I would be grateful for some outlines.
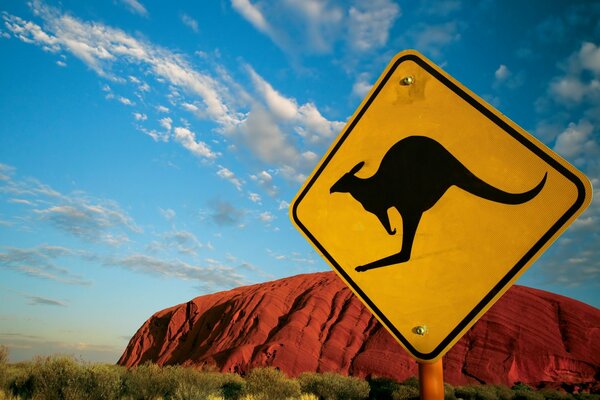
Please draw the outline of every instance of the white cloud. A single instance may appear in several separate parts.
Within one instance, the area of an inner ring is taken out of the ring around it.
[[[275,196],[277,192],[277,188],[274,184],[272,175],[267,171],[263,170],[257,174],[251,175],[251,179],[255,181],[271,196]]]
[[[502,81],[508,78],[509,77],[511,73],[509,69],[503,64],[501,64],[495,72],[495,77],[497,81]]]
[[[251,2],[247,0],[232,0],[232,7],[259,31],[268,36],[278,47],[295,57],[305,53],[327,53],[332,51],[336,43],[341,42],[353,53],[360,53],[383,46],[387,43],[389,32],[400,12],[398,5],[389,0],[377,0],[370,2],[356,0],[349,2],[330,0],[288,0],[280,2]]]
[[[30,248],[25,248],[5,247],[3,252],[0,252],[0,266],[28,276],[62,283],[72,285],[89,285],[93,283],[76,274],[74,274],[68,269],[56,264],[66,258],[80,256],[78,252],[62,247],[45,245],[41,245]]]
[[[495,80],[493,86],[496,90],[497,89],[502,86],[506,86],[510,89],[514,89],[522,85],[524,81],[524,76],[522,72],[515,74],[505,65],[501,64],[495,72]]]
[[[411,35],[414,39],[415,47],[421,51],[432,55],[436,57],[440,55],[443,48],[459,40],[461,36],[456,22],[452,21],[450,22],[434,25],[436,24],[421,24]]]
[[[134,103],[129,99],[125,97],[121,96],[118,99],[118,101],[125,105],[130,106],[134,105]]]
[[[44,28],[6,13],[2,16],[13,35],[23,40],[59,52],[69,53],[101,76],[117,83],[130,82],[140,88],[144,83],[138,76],[153,78],[168,90],[167,98],[173,106],[193,112],[195,117],[208,121],[215,126],[206,133],[225,135],[237,149],[249,152],[282,178],[297,181],[304,178],[317,159],[318,147],[335,136],[343,127],[343,122],[328,120],[313,102],[299,103],[296,99],[283,95],[250,67],[246,68],[253,86],[253,93],[248,93],[243,86],[236,82],[223,66],[215,65],[213,74],[195,69],[186,57],[99,22],[87,22],[34,0],[30,4],[36,16],[42,19]],[[208,139],[198,140],[190,123],[183,122],[183,127],[173,127],[173,119],[159,118],[162,127],[173,131],[172,135],[137,125],[138,130],[158,142],[168,142],[171,138],[195,155],[207,159],[215,159],[218,155],[208,144]],[[304,3],[291,1],[282,8],[296,10],[306,18],[313,18],[312,27],[326,20],[338,21],[341,8],[333,4],[322,4],[312,1]],[[236,1],[233,6],[243,10],[260,26],[261,10],[248,1]],[[126,97],[117,95],[105,84],[106,96],[132,106],[134,102]],[[142,109],[133,114],[136,121],[145,121],[148,117]],[[143,107],[147,103],[142,90],[134,92]],[[157,111],[166,113],[171,111],[166,107],[158,104]],[[268,190],[273,193],[274,184]],[[272,7],[261,3],[261,7]]]
[[[160,208],[160,212],[161,214],[166,220],[171,221],[175,218],[176,214],[176,213],[173,209],[167,208],[169,209],[164,209]]]
[[[240,179],[230,170],[225,167],[221,166],[219,166],[219,171],[218,169],[217,174],[219,177],[228,181],[234,185],[238,191],[242,191],[242,185],[243,185]]]
[[[284,200],[279,201],[278,210],[287,210],[289,208],[290,204],[290,203]]]
[[[207,286],[212,289],[219,288],[231,288],[240,286],[248,283],[245,277],[237,272],[235,268],[223,265],[198,266],[180,261],[170,261],[152,257],[142,254],[134,254],[124,257],[114,257],[105,260],[105,264],[119,266],[134,271],[162,276],[164,277],[196,281],[201,282],[203,286]]]
[[[259,219],[263,222],[268,223],[272,222],[276,217],[271,213],[267,211],[265,211],[259,215]]]
[[[250,67],[248,66],[247,68],[255,88],[264,100],[267,107],[275,116],[283,120],[292,120],[297,117],[299,112],[297,103],[292,99],[287,98],[283,96],[278,92],[267,82]]]
[[[172,128],[172,120],[170,117],[166,117],[159,120],[159,123],[161,126],[162,127],[168,131],[170,131]]]
[[[588,42],[584,42],[578,52],[572,54],[564,67],[565,75],[556,78],[550,85],[549,92],[553,95],[555,100],[568,105],[579,104],[585,101],[597,102],[600,98],[600,47],[593,43]]]
[[[63,194],[32,178],[18,179],[14,177],[15,172],[14,168],[5,168],[0,168],[0,174],[5,179],[0,179],[0,193],[6,193],[15,196],[19,196],[20,201],[27,201],[37,208],[29,209],[29,218],[23,220],[40,221],[45,221],[60,230],[86,241],[115,245],[119,245],[128,241],[127,233],[141,233],[142,229],[134,222],[133,218],[123,211],[115,201],[95,198],[83,192],[75,192],[68,195]]]
[[[195,19],[184,13],[180,15],[180,17],[183,24],[190,28],[193,32],[198,33],[199,31],[199,27],[198,23]]]
[[[49,222],[57,228],[84,240],[92,242],[102,242],[112,245],[119,245],[129,240],[126,235],[122,235],[116,236],[110,233],[109,230],[118,229],[138,233],[142,231],[125,212],[119,209],[115,203],[109,201],[105,204],[93,203],[84,198],[72,198],[67,202],[42,209],[36,209],[32,211],[42,220]]]
[[[600,47],[592,43],[588,42],[584,42],[579,52],[579,59],[581,63],[582,68],[593,72],[598,75],[600,75]]]
[[[235,10],[239,13],[258,30],[264,33],[269,33],[271,29],[265,18],[259,9],[248,0],[232,0],[232,5]]]
[[[205,142],[201,141],[197,141],[195,133],[184,127],[176,127],[174,130],[174,136],[176,141],[177,141],[187,149],[195,155],[204,158],[211,160],[216,158],[217,154],[213,152]]]
[[[329,140],[343,128],[343,122],[327,120],[312,102],[299,105],[296,100],[282,95],[250,67],[246,66],[259,97],[253,102],[252,107],[245,120],[236,128],[247,147],[261,160],[265,163],[278,166],[281,175],[287,179],[299,181],[314,164],[317,158],[314,152],[307,150],[301,152],[299,147],[290,133],[294,133],[303,139],[304,145],[317,145]]]
[[[67,307],[68,303],[64,301],[53,299],[48,298],[39,296],[27,295],[28,296],[24,296],[29,299],[28,305],[47,305],[52,306]]]
[[[357,2],[355,6],[350,7],[348,24],[349,30],[349,42],[352,47],[359,51],[366,51],[376,49],[386,44],[389,36],[389,32],[395,21],[400,14],[400,7],[394,2],[387,0],[375,0],[366,2]]]
[[[554,145],[554,150],[563,156],[575,162],[576,159],[585,155],[585,158],[592,159],[600,156],[600,150],[592,135],[594,130],[593,124],[586,120],[582,120],[577,124],[571,123],[566,130],[559,134]]]
[[[123,4],[132,12],[139,15],[144,16],[148,16],[148,12],[144,5],[137,0],[120,0],[122,4]]]
[[[261,201],[261,197],[260,195],[256,193],[250,192],[248,195],[249,200],[250,200],[255,203],[259,203],[259,205]]]
[[[59,66],[65,68],[63,67],[67,67],[67,65],[64,61],[60,60],[56,61],[56,64]]]
[[[195,70],[183,56],[131,36],[119,29],[112,28],[101,23],[88,23],[66,14],[62,14],[55,8],[44,5],[34,0],[31,4],[35,14],[43,19],[50,34],[46,33],[37,25],[6,13],[2,16],[11,32],[22,40],[48,48],[54,51],[68,51],[87,65],[102,77],[118,80],[115,65],[138,66],[145,73],[151,73],[157,80],[161,80],[183,91],[200,97],[205,107],[206,117],[225,127],[236,125],[241,119],[224,103],[221,93],[228,92],[219,82],[208,75]]]
[[[359,75],[357,81],[353,85],[352,90],[352,94],[359,98],[363,98],[367,95],[370,90],[372,86],[368,79],[368,75],[363,73]]]
[[[245,211],[237,208],[229,202],[221,200],[216,200],[211,203],[210,217],[217,225],[224,226],[243,226],[242,221],[245,215]]]

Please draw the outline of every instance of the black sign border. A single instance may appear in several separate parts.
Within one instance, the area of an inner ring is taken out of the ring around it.
[[[309,181],[292,206],[292,215],[295,222],[321,253],[377,316],[403,345],[416,357],[423,360],[432,360],[439,356],[444,350],[456,337],[526,265],[582,206],[585,201],[585,185],[577,176],[539,147],[530,141],[492,111],[478,101],[424,60],[415,54],[408,54],[398,58],[384,77],[338,141]],[[440,343],[431,353],[421,353],[414,348],[361,289],[301,222],[297,214],[297,208],[305,196],[362,117],[399,65],[406,61],[412,61],[419,65],[465,101],[481,113],[564,176],[576,186],[578,193],[576,201],[515,265]]]

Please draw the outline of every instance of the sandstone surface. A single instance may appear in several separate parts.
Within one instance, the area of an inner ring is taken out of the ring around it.
[[[417,374],[417,365],[332,271],[297,276],[198,297],[188,302],[158,312],[148,319],[132,338],[118,364],[130,367],[149,361],[164,365],[179,364],[193,366],[213,365],[223,371],[243,373],[256,366],[274,366],[293,376],[308,371],[332,371],[355,376],[384,376],[402,380]],[[520,381],[539,386],[545,382],[578,383],[600,381],[600,310],[569,298],[522,286],[513,286],[444,357],[444,380],[450,384],[483,383],[500,383],[510,385]]]

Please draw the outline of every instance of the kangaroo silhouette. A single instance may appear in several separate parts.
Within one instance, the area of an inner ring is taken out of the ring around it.
[[[511,205],[522,204],[532,199],[542,190],[547,178],[547,173],[534,188],[522,193],[510,193],[494,187],[480,179],[471,172],[456,158],[438,142],[430,138],[421,136],[410,136],[394,144],[384,156],[376,173],[368,178],[360,178],[354,175],[364,166],[364,161],[359,163],[337,181],[330,189],[330,193],[348,193],[363,206],[365,210],[375,215],[388,233],[393,236],[397,231],[391,228],[387,212],[389,208],[396,208],[402,218],[403,229],[402,244],[400,252],[355,268],[359,272],[403,262],[410,260],[412,247],[416,231],[423,213],[433,207],[449,188],[454,185],[474,195],[492,201]]]

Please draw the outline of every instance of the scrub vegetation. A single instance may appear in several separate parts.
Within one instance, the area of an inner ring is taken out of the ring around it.
[[[418,381],[414,378],[401,382],[386,378],[376,377],[365,380],[332,373],[305,373],[296,378],[290,378],[280,371],[272,368],[256,368],[244,376],[228,373],[220,373],[213,370],[200,370],[179,366],[161,366],[149,363],[130,369],[114,365],[81,363],[70,357],[57,356],[38,358],[30,362],[9,364],[6,349],[0,346],[0,400],[36,399],[45,400],[168,400],[332,400],[419,399]],[[470,400],[541,400],[545,399],[560,400],[600,400],[600,394],[579,393],[573,394],[562,391],[545,389],[536,390],[522,383],[511,388],[496,385],[446,386],[445,398],[449,400],[459,399]]]

